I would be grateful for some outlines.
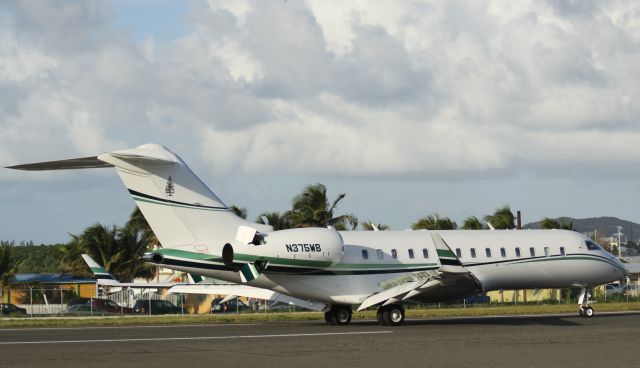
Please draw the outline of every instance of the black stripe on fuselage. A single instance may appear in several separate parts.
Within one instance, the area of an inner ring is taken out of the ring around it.
[[[438,269],[438,266],[415,268],[411,268],[372,270],[346,270],[342,271],[336,270],[314,269],[299,267],[286,267],[269,265],[263,274],[292,274],[317,275],[349,275],[372,274],[405,273]],[[233,272],[237,272],[236,268],[221,265],[184,260],[175,259],[164,257],[163,265],[212,270]]]
[[[148,199],[166,203],[200,208],[207,209],[218,209],[222,210],[229,209],[226,207],[204,206],[205,205],[194,204],[176,201],[169,200],[153,196],[143,193],[130,189],[128,189],[129,193],[136,196]]]

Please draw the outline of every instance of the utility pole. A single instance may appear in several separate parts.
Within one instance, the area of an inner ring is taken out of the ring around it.
[[[622,228],[621,226],[617,226],[618,234],[617,232],[618,242],[618,253],[619,259],[622,258],[621,253],[621,232]]]

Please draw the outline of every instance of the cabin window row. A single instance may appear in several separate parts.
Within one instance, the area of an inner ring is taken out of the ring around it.
[[[383,250],[377,248],[376,253],[376,257],[381,260],[385,258]],[[516,258],[521,258],[523,253],[519,247],[514,248],[514,253]],[[506,258],[508,255],[507,249],[503,247],[499,249],[501,258]],[[530,246],[529,251],[529,257],[537,257],[536,248]],[[422,248],[422,256],[425,260],[429,258],[429,252],[427,248]],[[369,253],[367,249],[362,249],[362,259],[367,260],[369,259]],[[471,258],[477,258],[477,253],[475,248],[470,248],[469,253]],[[407,253],[409,259],[415,259],[414,249],[410,248]],[[485,255],[488,259],[492,257],[492,249],[488,247],[485,250]],[[455,253],[458,258],[463,258],[463,253],[461,248],[456,248]],[[398,253],[396,249],[391,249],[391,257],[394,259],[398,259]],[[544,247],[543,251],[545,256],[547,257],[551,255],[550,247]],[[566,256],[565,247],[560,247],[559,252],[561,256]]]
[[[514,248],[515,257],[519,258],[522,257],[522,252],[520,247]],[[508,256],[506,248],[502,247],[500,249],[500,256],[505,259]],[[485,250],[485,254],[487,258],[492,258],[492,248],[487,247]],[[470,248],[469,253],[471,258],[477,258],[476,248]],[[456,248],[455,251],[457,258],[463,258],[462,248]],[[536,257],[536,248],[530,246],[529,251],[530,257]],[[547,257],[551,255],[550,247],[544,247],[543,251],[545,256]],[[562,256],[566,255],[565,247],[559,247],[559,254]]]
[[[366,248],[361,251],[362,259],[367,260],[369,259],[369,252]],[[429,258],[429,252],[427,248],[422,248],[422,256],[425,260]],[[381,249],[377,249],[376,252],[377,259],[384,259],[384,253]],[[415,255],[414,250],[410,248],[408,251],[408,255],[409,259],[415,259]],[[398,253],[396,249],[391,249],[391,256],[394,260],[398,258]]]

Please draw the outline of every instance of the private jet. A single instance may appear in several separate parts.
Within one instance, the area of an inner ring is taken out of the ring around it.
[[[405,317],[404,304],[435,302],[459,299],[482,292],[504,289],[581,288],[578,311],[581,317],[594,316],[591,298],[593,287],[624,278],[628,272],[621,262],[588,238],[574,231],[550,230],[351,231],[337,231],[331,228],[300,228],[274,231],[270,226],[253,223],[236,216],[190,169],[177,155],[161,145],[145,144],[132,149],[121,150],[90,157],[17,165],[9,168],[24,170],[56,170],[113,167],[164,247],[144,255],[143,259],[152,264],[180,271],[207,276],[237,284],[233,295],[262,298],[269,293],[287,297],[290,303],[314,310],[324,311],[326,322],[337,325],[350,325],[353,305],[359,310],[375,307],[379,324],[394,326],[403,324]],[[206,288],[198,285],[177,285],[173,291],[186,293],[191,288],[206,294]]]

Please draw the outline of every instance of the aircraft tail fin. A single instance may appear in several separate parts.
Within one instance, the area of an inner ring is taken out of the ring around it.
[[[57,170],[108,167],[114,167],[121,179],[164,248],[179,248],[190,251],[215,254],[221,251],[225,243],[234,241],[237,229],[240,225],[250,226],[260,231],[270,231],[272,227],[249,222],[235,215],[190,169],[178,156],[163,146],[156,144],[145,144],[135,148],[106,153],[93,157],[12,166],[13,169],[28,170]]]

